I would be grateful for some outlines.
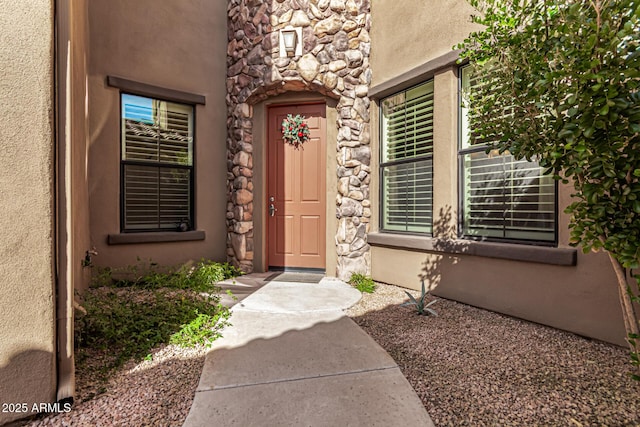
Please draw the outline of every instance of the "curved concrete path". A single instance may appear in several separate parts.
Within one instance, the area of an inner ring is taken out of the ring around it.
[[[391,357],[371,338],[342,312],[360,299],[360,293],[337,279],[324,278],[318,283],[263,281],[267,274],[242,276],[233,287],[246,291],[239,302],[232,309],[231,326],[223,331],[224,337],[216,341],[207,356],[200,381],[185,427],[221,426],[434,426],[420,400]]]

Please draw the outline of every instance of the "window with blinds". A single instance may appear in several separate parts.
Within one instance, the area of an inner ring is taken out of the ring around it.
[[[500,154],[496,149],[487,153],[487,142],[475,136],[469,124],[468,96],[479,84],[490,84],[475,76],[470,66],[461,68],[463,102],[461,104],[461,146],[459,151],[461,174],[461,187],[462,233],[464,237],[553,243],[556,239],[556,183],[551,176],[543,174],[543,170],[537,162],[514,158],[509,152]]]
[[[122,93],[121,98],[122,124],[121,170],[122,192],[122,216],[121,227],[123,231],[190,230],[194,224],[193,213],[193,106]]]
[[[380,172],[382,197],[381,206],[382,230],[428,233],[432,232],[433,164],[433,80],[381,100],[381,128],[382,143]]]

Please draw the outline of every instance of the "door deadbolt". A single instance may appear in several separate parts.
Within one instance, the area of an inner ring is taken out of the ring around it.
[[[275,196],[270,196],[269,199],[270,204],[269,205],[269,216],[273,217],[274,215],[275,217],[275,213],[277,210],[274,205],[275,198],[273,197]]]

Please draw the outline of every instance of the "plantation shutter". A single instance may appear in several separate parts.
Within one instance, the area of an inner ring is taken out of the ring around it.
[[[432,221],[433,175],[432,157],[433,153],[433,82],[429,82],[382,100],[382,117],[383,155],[381,167],[383,194],[382,213],[384,229],[398,231],[431,232]]]
[[[520,240],[554,241],[555,237],[555,183],[552,177],[543,175],[542,170],[537,163],[524,160],[517,160],[509,154],[498,154],[494,151],[488,155],[483,151],[464,155],[464,234]]]
[[[474,136],[469,120],[479,119],[469,116],[469,110],[463,104],[462,117],[462,147],[460,152],[462,160],[463,235],[470,236],[504,239],[550,242],[555,241],[556,213],[556,184],[551,176],[543,174],[543,170],[537,162],[524,159],[516,159],[508,152],[500,154],[496,149],[487,153],[487,143]],[[467,96],[478,84],[487,84],[473,75],[469,66],[462,69],[463,89]]]
[[[193,107],[164,101],[130,95],[123,95],[122,113],[123,222],[123,229],[128,230],[150,230],[177,229],[181,223],[192,224],[193,124]]]

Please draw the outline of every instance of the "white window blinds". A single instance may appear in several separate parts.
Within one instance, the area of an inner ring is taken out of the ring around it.
[[[433,83],[432,81],[384,99],[381,104],[382,116],[382,151],[381,172],[382,194],[382,228],[386,230],[431,233],[432,223],[433,174],[432,160],[433,150]]]
[[[480,118],[469,116],[467,96],[478,84],[488,84],[473,76],[470,67],[464,67],[461,72],[463,90],[461,147],[460,151],[462,188],[461,201],[463,216],[462,235],[472,237],[548,242],[554,242],[556,237],[556,185],[552,177],[544,174],[542,168],[534,161],[529,162],[525,159],[515,159],[508,151],[500,155],[496,149],[487,153],[487,143],[475,136],[469,123]]]

